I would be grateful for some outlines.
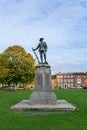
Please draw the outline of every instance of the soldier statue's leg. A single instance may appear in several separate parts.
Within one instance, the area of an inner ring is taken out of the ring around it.
[[[44,59],[45,63],[47,63],[46,60],[46,52],[44,52]]]
[[[42,51],[41,53],[40,51],[40,58],[42,64],[43,62]]]

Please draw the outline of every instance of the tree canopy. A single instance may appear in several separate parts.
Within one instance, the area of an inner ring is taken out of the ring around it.
[[[9,47],[4,51],[2,52],[4,53],[0,54],[0,81],[1,83],[12,84],[12,83],[17,85],[19,83],[25,84],[26,83],[31,83],[33,81],[34,77],[35,61],[31,54],[26,52],[23,47],[16,45]]]

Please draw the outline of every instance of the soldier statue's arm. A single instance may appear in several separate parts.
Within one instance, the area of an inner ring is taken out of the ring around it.
[[[37,44],[39,45],[34,49],[32,48],[33,51],[36,51],[39,47],[41,45]]]

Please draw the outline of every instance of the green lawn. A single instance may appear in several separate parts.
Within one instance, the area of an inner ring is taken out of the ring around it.
[[[60,99],[64,99],[76,105],[76,107],[77,107],[75,111],[67,113],[65,112],[64,111],[52,114],[31,114],[31,115],[23,113],[19,113],[15,111],[11,110],[10,109],[11,106],[16,103],[23,99],[28,99],[30,94],[31,94],[31,91],[24,91],[10,92],[6,92],[0,91],[0,130],[87,130],[87,90],[82,90],[84,89],[79,90],[75,89],[68,89],[64,90],[63,89],[59,90],[54,90],[59,100]]]

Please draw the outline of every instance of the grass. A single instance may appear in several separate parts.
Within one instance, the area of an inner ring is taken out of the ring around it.
[[[76,105],[76,110],[69,113],[62,112],[51,114],[31,114],[31,115],[23,113],[19,113],[10,109],[10,107],[21,100],[26,99],[28,99],[32,91],[24,91],[8,92],[0,91],[0,130],[87,130],[87,120],[87,90],[79,89],[81,90],[73,89],[69,89],[63,90],[64,89],[60,90],[54,90],[59,100],[60,99],[64,99]]]

